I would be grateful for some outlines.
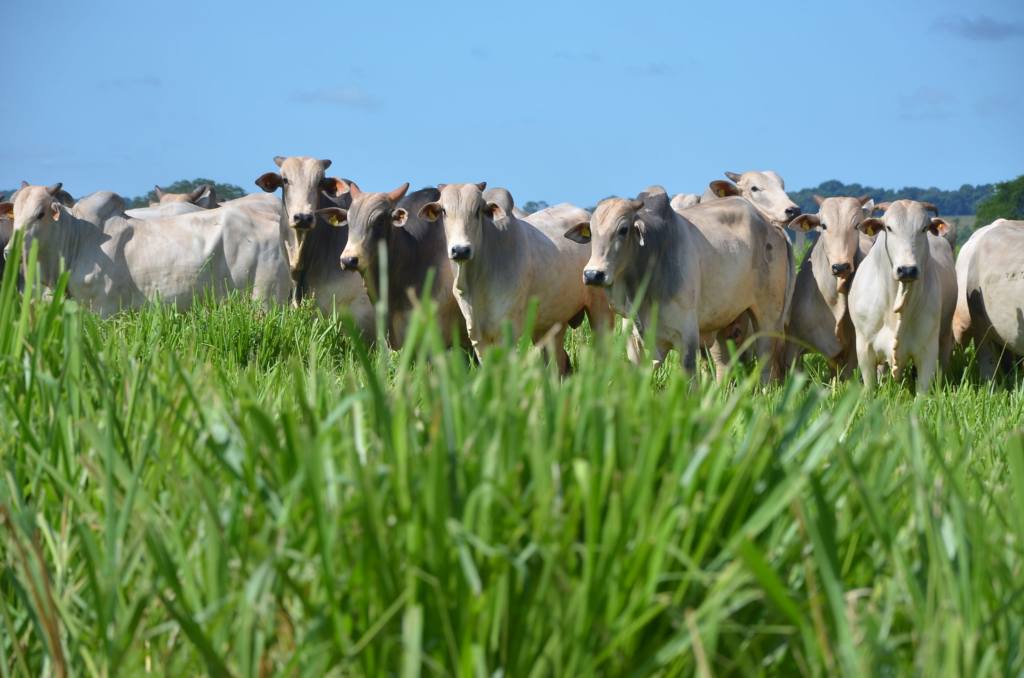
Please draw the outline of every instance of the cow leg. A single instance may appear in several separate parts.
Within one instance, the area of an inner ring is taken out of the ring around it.
[[[628,358],[632,364],[639,367],[643,363],[645,353],[643,341],[638,332],[632,326],[627,319],[623,318],[623,331],[627,332],[627,336],[626,345]]]
[[[878,368],[876,356],[873,347],[869,346],[865,338],[858,333],[857,338],[857,353],[858,363],[861,370],[863,382],[866,390],[873,391],[875,387],[878,374],[877,368]]]
[[[714,364],[716,382],[720,384],[724,383],[728,375],[731,359],[729,354],[727,341],[730,337],[727,329],[718,332],[714,342],[708,350]],[[739,359],[738,352],[736,358]]]
[[[995,358],[992,344],[988,339],[984,330],[980,327],[981,323],[974,323],[971,327],[971,334],[973,335],[976,357],[976,361],[982,381],[986,382],[990,381],[994,378],[996,370]]]
[[[938,349],[940,366],[944,373],[948,367],[953,348],[953,334],[950,328],[944,335],[940,336]]]
[[[700,333],[696,313],[692,313],[685,318],[678,337],[681,363],[682,370],[689,376],[696,376],[698,354],[700,343]]]
[[[939,356],[939,348],[938,341],[934,340],[929,342],[926,347],[922,352],[920,356],[915,356],[914,361],[917,373],[917,395],[922,396],[927,393],[931,385],[932,380],[936,372]]]
[[[778,376],[777,364],[782,359],[778,352],[781,347],[776,338],[770,335],[777,333],[781,335],[781,329],[774,326],[766,326],[756,309],[749,309],[748,313],[754,335],[764,333],[764,335],[756,338],[755,343],[756,354],[761,368],[761,383],[765,384],[775,381]]]
[[[557,366],[560,375],[567,376],[572,373],[572,369],[568,354],[564,347],[566,334],[568,328],[564,325],[559,331],[555,333],[551,339],[551,351]]]

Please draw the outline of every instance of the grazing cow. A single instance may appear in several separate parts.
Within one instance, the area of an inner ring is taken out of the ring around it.
[[[887,361],[895,378],[899,379],[911,358],[916,365],[918,394],[923,394],[930,387],[938,361],[945,369],[952,349],[952,319],[956,302],[957,282],[951,249],[941,237],[950,226],[939,217],[929,218],[928,211],[938,212],[932,204],[905,200],[875,205],[874,211],[884,211],[882,218],[870,218],[860,222],[859,229],[869,235],[879,234],[874,245],[858,267],[849,296],[849,311],[855,329],[858,360],[865,386],[874,388],[877,365]]]
[[[636,200],[608,199],[599,203],[591,222],[580,222],[566,233],[566,238],[593,245],[583,278],[588,285],[606,287],[614,310],[622,316],[636,314],[629,358],[637,363],[642,357],[644,333],[649,325],[654,304],[659,306],[653,357],[659,365],[670,348],[680,351],[683,370],[695,370],[700,332],[716,332],[731,325],[738,316],[747,311],[755,329],[777,335],[758,338],[756,344],[765,380],[777,376],[782,344],[781,338],[793,286],[792,252],[788,240],[747,201],[734,198],[701,203],[685,210],[686,217],[672,209],[665,190],[658,185],[643,191]],[[649,275],[649,283],[638,308],[636,302]],[[724,364],[718,363],[718,377],[724,378]]]
[[[701,196],[694,194],[678,194],[672,198],[671,203],[672,209],[677,211],[691,207],[701,202]]]
[[[488,346],[501,342],[504,322],[510,321],[514,337],[521,336],[529,300],[536,298],[538,303],[532,338],[535,342],[550,338],[556,364],[563,375],[570,369],[564,347],[564,337],[569,326],[578,327],[585,314],[597,332],[609,327],[613,318],[603,293],[597,294],[583,284],[582,275],[588,255],[587,249],[572,246],[561,237],[570,225],[590,218],[588,212],[568,204],[558,205],[531,215],[529,221],[513,217],[511,200],[484,200],[485,183],[440,185],[440,200],[423,205],[419,213],[421,218],[432,222],[442,218],[454,279],[454,292],[465,319],[470,340],[479,358]]]
[[[964,285],[956,291],[958,300],[954,325],[962,343],[974,339],[980,373],[984,379],[991,379],[995,374],[996,356],[1004,354],[1004,349],[1017,356],[1024,356],[1024,221],[1012,221],[1001,219],[977,232],[964,246],[956,263],[957,280]]]
[[[796,281],[790,320],[786,332],[787,337],[785,364],[790,367],[805,351],[812,350],[825,356],[831,369],[849,379],[856,365],[855,335],[848,311],[847,296],[855,272],[874,242],[858,228],[861,221],[870,218],[874,203],[869,195],[858,198],[824,198],[815,194],[814,199],[819,206],[818,215],[801,214],[791,224],[792,229],[819,230],[819,237],[805,256]]]
[[[13,207],[15,231],[24,230],[26,247],[37,241],[41,283],[51,289],[57,282],[62,258],[69,273],[68,294],[106,318],[122,309],[137,309],[158,297],[183,312],[191,307],[194,297],[209,293],[220,299],[230,291],[251,289],[254,298],[286,298],[289,285],[288,271],[279,247],[275,220],[271,215],[240,207],[200,212],[176,217],[148,220],[126,218],[122,198],[110,192],[100,192],[84,198],[70,208],[55,199],[62,184],[45,187],[29,186],[19,191],[13,204],[3,203],[7,209]]]
[[[351,204],[348,183],[342,179],[324,176],[332,161],[303,157],[278,157],[273,158],[281,173],[268,172],[257,179],[255,184],[269,194],[281,187],[283,203],[279,219],[280,244],[286,258],[294,287],[293,299],[297,306],[307,294],[311,294],[321,312],[329,315],[334,307],[350,312],[361,335],[368,339],[374,337],[376,332],[375,312],[358,272],[340,269],[339,260],[348,238],[348,227],[339,224],[335,229],[323,216],[317,216],[318,210],[333,207],[348,209]]]
[[[326,208],[317,212],[324,217],[348,222],[348,239],[341,256],[341,268],[360,273],[372,303],[376,304],[380,297],[378,288],[381,277],[380,246],[384,245],[387,258],[387,284],[388,294],[387,325],[389,344],[396,349],[402,349],[411,316],[418,301],[422,296],[429,271],[433,268],[434,276],[430,296],[437,305],[437,320],[446,345],[451,345],[453,327],[457,328],[461,336],[466,336],[465,323],[452,289],[454,277],[448,259],[444,230],[420,218],[419,211],[425,204],[437,201],[441,194],[436,188],[426,188],[407,195],[408,183],[390,193],[366,193],[350,182],[351,205],[348,209]]]

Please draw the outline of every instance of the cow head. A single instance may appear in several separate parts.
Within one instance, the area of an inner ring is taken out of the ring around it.
[[[60,220],[66,208],[57,198],[62,185],[58,183],[49,187],[31,186],[23,181],[22,187],[17,193],[13,202],[0,203],[0,210],[13,221],[12,235],[19,230],[24,232],[23,252],[27,254],[33,241],[49,233]],[[9,243],[2,254],[6,260],[10,245]]]
[[[341,256],[341,266],[344,270],[365,271],[378,255],[378,244],[382,241],[387,242],[393,227],[402,227],[407,223],[409,216],[406,209],[396,207],[408,190],[409,182],[389,193],[362,193],[355,183],[349,183],[352,202],[348,210],[333,207],[319,210],[318,214],[326,218],[333,224],[348,221],[348,239]]]
[[[189,193],[172,193],[166,192],[156,185],[155,189],[160,205],[168,204],[176,202],[187,202],[193,204],[199,204],[200,199],[209,192],[213,190],[209,185],[205,184],[198,187],[193,191]]]
[[[447,241],[449,259],[458,262],[470,261],[479,249],[482,238],[484,220],[494,220],[507,216],[504,209],[498,203],[485,201],[482,193],[486,188],[486,181],[478,184],[443,184],[438,187],[441,193],[439,201],[426,204],[420,210],[418,216],[425,221],[435,221],[442,217]]]
[[[795,218],[790,225],[793,230],[802,229],[808,231],[817,229],[820,233],[819,246],[823,248],[832,275],[844,280],[853,274],[859,247],[860,234],[858,227],[863,220],[869,218],[874,204],[869,195],[858,198],[824,198],[814,194],[813,199],[819,206],[819,213],[815,215],[803,214]]]
[[[883,211],[882,218],[867,218],[859,224],[860,230],[869,235],[884,233],[884,240],[877,241],[874,247],[884,247],[892,265],[894,278],[901,283],[911,283],[923,276],[923,266],[929,259],[928,233],[938,236],[944,235],[951,226],[939,217],[935,205],[908,200],[900,200],[889,203],[882,203],[873,207],[872,212]],[[936,213],[935,219],[929,216],[929,211]]]
[[[578,243],[591,245],[591,257],[586,266],[583,275],[584,284],[594,286],[610,286],[632,263],[636,256],[638,248],[644,245],[645,227],[638,214],[645,204],[641,201],[616,198],[610,198],[599,203],[590,222],[582,222],[567,231],[565,237]]]
[[[331,166],[331,161],[304,157],[278,157],[273,158],[280,169],[279,173],[269,172],[258,178],[255,183],[266,192],[273,192],[281,187],[283,203],[281,218],[281,235],[282,243],[294,281],[298,272],[303,270],[302,248],[307,235],[316,223],[316,213],[319,206],[321,190],[331,196],[336,196],[349,190],[346,182],[340,179],[325,176],[325,171]]]
[[[793,219],[801,214],[801,210],[786,194],[783,179],[773,171],[765,172],[747,172],[740,174],[725,172],[726,176],[735,183],[724,181],[712,181],[709,188],[719,197],[742,196],[755,206],[765,217],[775,225],[781,227],[787,226]]]
[[[701,197],[696,194],[678,194],[671,199],[671,208],[677,211],[679,210],[688,208],[700,203]]]

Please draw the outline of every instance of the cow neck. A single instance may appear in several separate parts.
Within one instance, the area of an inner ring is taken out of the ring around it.
[[[810,260],[813,276],[825,302],[838,322],[847,308],[847,296],[840,293],[838,287],[839,279],[831,274],[831,267],[820,235],[812,247]],[[852,273],[851,278],[847,284],[852,284]]]
[[[518,281],[523,262],[520,254],[524,237],[522,225],[518,219],[510,215],[494,220],[484,217],[482,221],[481,236],[477,251],[469,262],[452,262],[452,268],[455,279],[454,288],[465,298],[469,298],[485,289],[493,281],[499,281],[499,286],[505,287],[512,281]]]
[[[880,276],[883,287],[883,299],[895,299],[900,291],[900,284],[893,276],[894,264],[889,253],[887,245],[887,231],[882,231],[876,240],[871,252],[880,249],[882,253],[880,257],[886,266],[884,274]],[[905,299],[902,305],[903,310],[912,307],[922,293],[921,291],[926,285],[926,279],[928,275],[931,256],[930,247],[926,237],[926,254],[918,260],[918,265],[920,272],[918,280],[908,286]],[[893,306],[889,307],[888,312],[894,313]],[[897,312],[897,317],[903,314]]]
[[[40,229],[42,234],[36,239],[39,243],[37,257],[40,268],[40,282],[52,290],[55,286],[60,274],[62,257],[66,271],[73,271],[77,262],[78,256],[90,232],[103,232],[102,228],[78,217],[69,211],[63,211],[59,222],[51,221]]]
[[[637,325],[641,332],[645,331],[653,305],[653,299],[669,300],[676,290],[665,288],[673,286],[666,284],[671,273],[665,270],[666,265],[665,252],[672,249],[670,234],[649,223],[643,247],[636,240],[632,241],[634,266],[629,266],[621,282],[614,279],[610,296],[617,301],[622,299],[626,305],[624,309],[626,313],[635,313]],[[633,308],[642,289],[649,271],[650,277],[638,308]]]

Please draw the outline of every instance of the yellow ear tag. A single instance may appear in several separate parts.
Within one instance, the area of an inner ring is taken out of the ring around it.
[[[591,232],[589,228],[585,227],[583,228],[582,228],[580,232],[582,237],[589,238],[591,237]]]
[[[718,193],[719,193],[719,197],[725,197],[725,189],[720,189]]]
[[[332,216],[329,221],[331,225],[336,227],[339,226],[339,220],[337,216]]]
[[[14,213],[15,212],[11,211],[7,213],[7,217],[11,219],[15,218],[14,217]]]

